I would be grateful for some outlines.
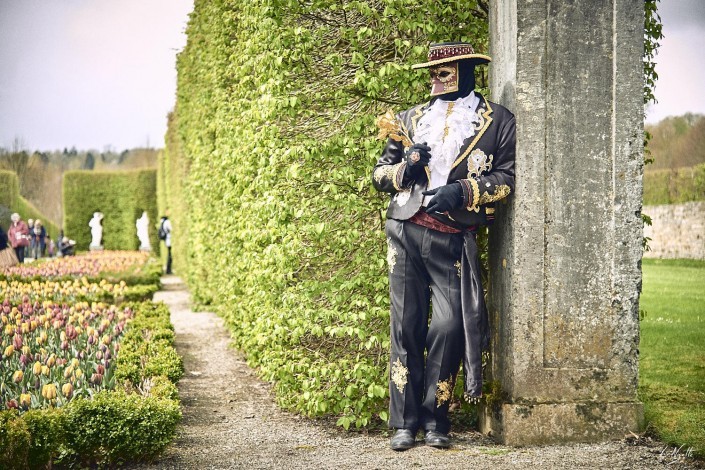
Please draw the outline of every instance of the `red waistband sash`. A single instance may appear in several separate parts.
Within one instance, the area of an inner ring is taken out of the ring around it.
[[[464,230],[453,227],[442,222],[434,218],[430,215],[422,208],[422,209],[409,219],[409,222],[438,231],[445,233],[451,233],[455,234],[464,232],[466,230],[475,231],[476,227],[472,225]]]

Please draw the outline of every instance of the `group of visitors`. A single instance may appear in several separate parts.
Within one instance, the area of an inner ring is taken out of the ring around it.
[[[0,227],[0,250],[5,250],[9,245],[14,251],[17,259],[21,264],[28,258],[38,259],[47,256],[70,256],[74,254],[74,249],[75,243],[64,236],[63,230],[61,231],[56,243],[51,238],[41,220],[28,219],[26,223],[17,212],[11,215],[11,223],[9,228],[7,234]]]
[[[56,242],[53,241],[40,220],[29,219],[25,222],[18,213],[12,213],[11,218],[11,223],[7,233],[0,226],[0,253],[9,246],[13,249],[17,259],[21,264],[28,258],[38,259],[47,256],[74,256],[76,241],[68,239],[61,230]],[[162,216],[158,228],[158,235],[160,240],[164,241],[167,249],[167,261],[165,269],[166,274],[172,274],[171,237],[172,227],[167,215]]]

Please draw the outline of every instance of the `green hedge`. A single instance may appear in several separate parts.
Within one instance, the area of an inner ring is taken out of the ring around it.
[[[265,379],[274,381],[279,404],[310,416],[333,415],[343,427],[381,424],[386,419],[389,306],[383,212],[388,199],[372,189],[370,174],[384,144],[376,139],[375,117],[390,108],[399,111],[428,99],[428,73],[410,70],[410,65],[426,60],[428,42],[464,40],[487,52],[487,21],[474,2],[407,1],[403,0],[361,1],[196,1],[187,29],[188,43],[178,57],[177,101],[169,126],[159,166],[160,209],[171,208],[174,228],[176,266],[189,283],[196,302],[211,304],[228,321],[236,344]]]
[[[89,171],[76,170],[64,173],[63,187],[64,227],[66,236],[77,241],[78,250],[88,250],[91,240],[91,230],[88,225],[95,211],[104,213],[103,226],[103,244],[105,249],[138,249],[140,244],[137,236],[135,222],[146,210],[150,223],[150,241],[154,252],[158,253],[157,225],[158,221],[156,190],[156,170],[144,170],[113,172]]]
[[[173,328],[169,321],[169,312],[165,305],[148,302],[131,304],[138,313],[127,329],[117,359],[116,379],[119,377],[120,387],[113,391],[101,391],[89,399],[74,399],[61,409],[33,410],[20,414],[15,410],[0,411],[0,469],[45,469],[49,463],[55,462],[65,466],[112,466],[131,461],[151,460],[160,454],[173,439],[181,416],[175,383],[183,375],[183,363],[173,347]]]
[[[676,170],[658,170],[645,172],[644,177],[644,205],[674,204],[692,201],[700,201],[705,200],[705,164],[701,164],[690,168],[680,168]]]
[[[6,232],[10,224],[10,216],[13,212],[17,212],[26,221],[29,219],[40,219],[51,238],[56,239],[59,233],[57,225],[49,220],[35,207],[32,204],[19,194],[19,184],[17,176],[14,172],[4,170],[0,170],[0,188],[4,189],[0,192],[0,225]]]
[[[10,224],[10,215],[17,210],[19,194],[19,184],[18,179],[15,173],[7,170],[0,170],[0,193],[0,225],[6,232]]]

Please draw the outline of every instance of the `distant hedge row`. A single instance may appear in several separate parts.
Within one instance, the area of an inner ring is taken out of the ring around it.
[[[387,419],[389,327],[388,290],[383,210],[388,199],[372,189],[370,173],[384,145],[376,137],[375,118],[390,108],[400,111],[428,99],[428,73],[410,70],[411,64],[426,61],[429,41],[466,40],[483,52],[487,50],[487,20],[475,2],[322,0],[311,3],[292,0],[214,1],[196,0],[187,30],[188,44],[178,58],[177,104],[171,117],[159,171],[160,208],[170,207],[174,227],[175,269],[186,277],[197,302],[210,304],[227,320],[237,345],[266,380],[273,380],[280,405],[311,416],[334,415],[342,427],[382,424]]]
[[[658,170],[645,172],[644,177],[644,205],[650,205],[674,204],[692,201],[701,201],[705,200],[705,164],[701,164],[690,168],[680,168],[676,170]]]
[[[0,226],[6,231],[10,224],[10,216],[13,212],[17,212],[25,222],[29,219],[40,219],[49,235],[55,240],[59,233],[57,225],[50,221],[35,207],[27,200],[19,194],[19,181],[17,175],[13,172],[4,170],[0,170],[0,209]]]
[[[106,250],[125,249],[138,249],[140,244],[137,237],[136,220],[141,217],[143,211],[148,211],[150,240],[153,252],[158,252],[159,246],[157,235],[158,214],[156,192],[156,170],[143,170],[114,172],[88,171],[81,170],[65,172],[63,182],[64,227],[66,236],[77,241],[78,250],[88,250],[91,240],[91,230],[89,224],[94,212],[102,212],[104,216],[103,223],[103,245]]]

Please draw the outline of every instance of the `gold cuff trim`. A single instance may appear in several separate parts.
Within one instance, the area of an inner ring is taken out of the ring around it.
[[[511,190],[508,185],[497,185],[494,189],[493,195],[486,191],[480,197],[479,204],[481,205],[490,203],[498,201],[506,197],[510,194]]]
[[[402,191],[403,187],[402,183],[403,179],[404,172],[406,167],[406,162],[402,162],[394,165],[394,175],[392,179],[392,183],[394,187],[397,191]]]
[[[468,181],[469,181],[472,188],[472,204],[467,207],[467,211],[472,211],[479,212],[480,191],[478,181],[471,177]]]

